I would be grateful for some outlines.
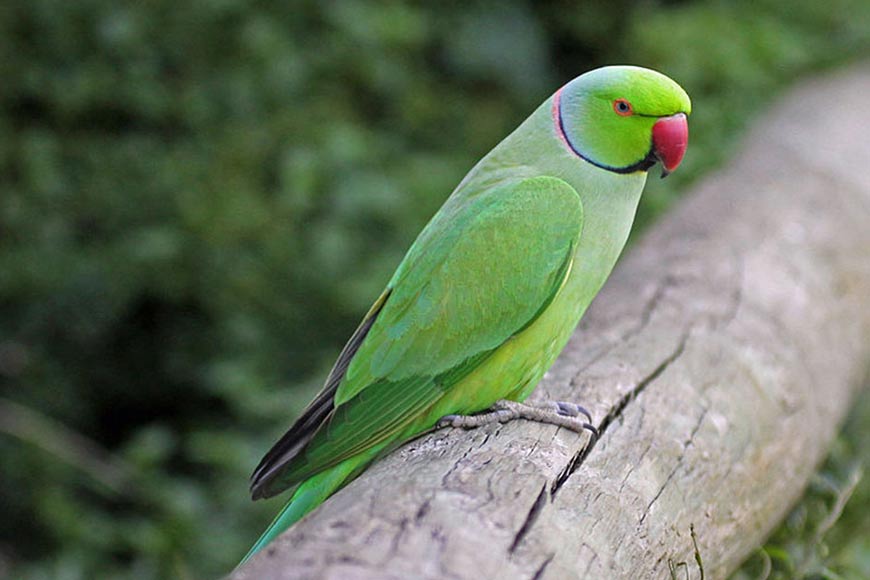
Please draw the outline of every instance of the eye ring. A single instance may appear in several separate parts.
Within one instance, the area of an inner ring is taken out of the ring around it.
[[[629,116],[633,114],[633,109],[630,103],[625,99],[622,98],[614,100],[613,105],[614,112],[621,116]]]

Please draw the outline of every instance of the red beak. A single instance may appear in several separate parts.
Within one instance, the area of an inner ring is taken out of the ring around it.
[[[652,127],[652,141],[654,155],[663,165],[662,179],[678,167],[684,156],[688,142],[688,127],[686,115],[682,112],[672,116],[660,118]]]

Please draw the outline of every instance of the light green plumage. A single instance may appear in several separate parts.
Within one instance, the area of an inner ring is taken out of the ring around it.
[[[647,172],[616,173],[580,159],[561,135],[552,97],[474,167],[416,240],[377,303],[338,361],[325,390],[302,417],[316,417],[315,426],[294,432],[264,459],[254,476],[255,496],[268,496],[299,484],[288,505],[253,549],[249,556],[328,497],[382,453],[434,425],[443,415],[477,413],[503,398],[521,400],[527,397],[563,348],[581,316],[612,269],[626,241]],[[617,168],[642,160],[650,152],[650,130],[656,118],[690,110],[687,95],[672,81],[657,73],[631,67],[611,67],[580,76],[561,90],[563,123],[571,143],[596,164]],[[628,119],[615,115],[611,106],[613,98],[631,98],[638,116]]]

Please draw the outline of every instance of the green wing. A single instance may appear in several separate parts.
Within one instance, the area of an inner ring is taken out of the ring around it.
[[[579,196],[565,181],[550,177],[536,177],[492,188],[453,206],[446,206],[430,223],[409,251],[387,288],[341,354],[325,388],[290,431],[266,457],[255,472],[252,487],[255,497],[270,496],[352,456],[386,442],[421,414],[507,340],[535,320],[557,294],[571,266],[573,251],[582,230],[583,214]],[[307,429],[304,437],[292,433],[301,422],[311,427],[313,416],[319,424],[315,430]]]

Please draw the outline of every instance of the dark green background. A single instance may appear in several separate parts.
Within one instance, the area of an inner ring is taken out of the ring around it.
[[[860,0],[630,2],[625,0],[541,2],[231,1],[4,0],[0,5],[0,322],[0,578],[208,578],[231,569],[281,504],[249,502],[246,479],[259,458],[316,390],[342,344],[380,290],[416,234],[468,169],[562,83],[601,64],[630,63],[658,68],[681,83],[693,97],[692,146],[681,170],[663,184],[653,179],[638,216],[641,227],[663,211],[689,181],[728,158],[742,130],[783,86],[804,74],[866,54],[870,44],[870,3]]]

